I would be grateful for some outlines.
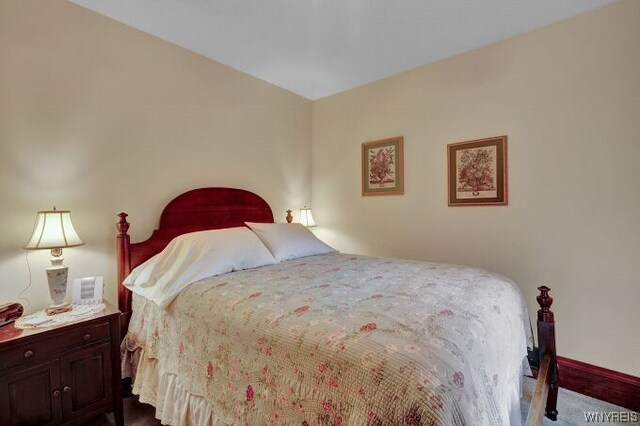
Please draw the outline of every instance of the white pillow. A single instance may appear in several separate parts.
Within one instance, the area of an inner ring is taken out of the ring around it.
[[[135,268],[125,280],[123,284],[133,292],[147,298],[163,308],[169,305],[180,292],[189,285],[204,278],[227,273],[276,263],[275,259],[252,231],[244,227],[195,232],[179,236],[172,240],[162,252]]]
[[[337,251],[319,240],[312,232],[302,225],[297,223],[293,224],[255,223],[245,222],[245,224],[251,228],[267,247],[278,262],[314,255],[323,254]]]

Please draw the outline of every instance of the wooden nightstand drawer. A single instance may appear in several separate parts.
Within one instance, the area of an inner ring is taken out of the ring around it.
[[[110,323],[104,322],[92,326],[76,328],[70,330],[66,329],[54,330],[45,337],[22,344],[7,350],[0,350],[0,370],[5,370],[18,365],[52,355],[58,354],[73,349],[110,338]]]

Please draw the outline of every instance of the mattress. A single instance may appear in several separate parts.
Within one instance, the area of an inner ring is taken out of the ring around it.
[[[299,425],[412,425],[520,424],[519,398],[530,333],[528,313],[520,291],[509,279],[483,270],[468,267],[330,253],[204,279],[185,288],[165,310],[141,296],[133,295],[133,314],[123,346],[140,356],[134,390],[158,408],[157,417],[170,424]]]

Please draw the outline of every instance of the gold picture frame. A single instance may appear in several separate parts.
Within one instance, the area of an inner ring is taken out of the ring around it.
[[[402,195],[404,191],[403,158],[403,136],[384,139],[362,143],[362,195],[367,196],[390,195]]]
[[[456,206],[503,205],[508,205],[507,151],[507,135],[456,143],[447,145],[448,167],[448,206]]]

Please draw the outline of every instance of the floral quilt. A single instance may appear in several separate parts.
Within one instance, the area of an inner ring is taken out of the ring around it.
[[[220,419],[238,425],[418,425],[509,424],[511,399],[519,389],[529,330],[529,318],[519,289],[504,277],[474,268],[413,261],[386,259],[331,253],[204,279],[184,289],[165,311],[140,296],[134,296],[134,310],[126,341],[128,348],[143,347],[145,356],[157,359],[163,371],[175,374],[190,393],[205,397]]]

